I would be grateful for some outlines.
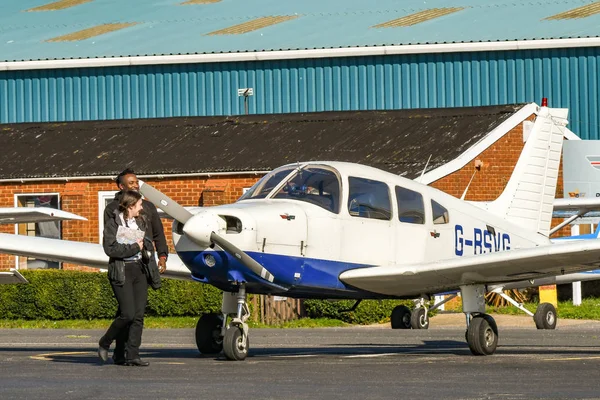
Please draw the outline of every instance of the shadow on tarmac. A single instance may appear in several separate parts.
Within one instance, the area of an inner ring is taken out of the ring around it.
[[[401,344],[397,345],[381,344],[349,344],[343,343],[317,347],[305,347],[251,348],[248,358],[256,361],[264,359],[273,360],[294,357],[372,357],[392,355],[400,355],[449,356],[472,356],[466,342],[450,340],[423,340],[423,344]],[[113,365],[112,358],[106,363],[102,363],[96,354],[97,348],[70,348],[61,344],[55,347],[46,346],[40,347],[0,347],[0,352],[20,352],[33,353],[32,358],[38,360],[42,360],[60,363]],[[566,348],[559,348],[551,345],[538,344],[534,345],[499,345],[495,355],[530,356],[550,356],[554,357],[569,356],[600,356],[600,348],[594,349],[587,346],[570,345]],[[200,354],[195,348],[177,349],[159,348],[141,348],[142,358],[161,362],[196,359],[205,359],[217,361],[227,361],[222,354]]]

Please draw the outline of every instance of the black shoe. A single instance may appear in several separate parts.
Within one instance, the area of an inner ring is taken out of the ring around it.
[[[124,365],[128,362],[127,361],[124,357],[114,357],[113,355],[113,363],[116,365]]]
[[[98,349],[98,355],[100,359],[101,359],[103,363],[107,361],[108,359],[108,349],[103,347],[100,345]]]
[[[135,359],[127,360],[125,364],[129,366],[137,366],[144,367],[149,366],[150,363],[145,361],[143,361],[139,358],[137,358]]]

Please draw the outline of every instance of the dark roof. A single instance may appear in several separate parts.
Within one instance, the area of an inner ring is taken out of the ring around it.
[[[93,176],[113,176],[128,166],[134,168],[139,175],[253,171],[273,169],[281,165],[298,161],[319,160],[357,162],[413,178],[421,172],[430,156],[429,170],[451,161],[520,109],[523,105],[384,111],[335,112],[258,115],[227,117],[193,117],[53,123],[0,124],[0,179]]]

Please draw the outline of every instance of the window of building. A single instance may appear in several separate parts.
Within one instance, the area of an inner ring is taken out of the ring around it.
[[[115,195],[119,191],[98,191],[98,209],[99,243],[102,244],[104,225],[104,211],[107,205],[114,199]]]
[[[35,223],[24,223],[15,225],[15,233],[22,235],[42,237],[56,239],[61,239],[61,225],[60,221],[46,221]],[[60,199],[58,193],[42,193],[38,194],[19,194],[15,195],[15,207],[47,207],[56,209],[60,209]],[[21,256],[16,258],[16,268],[19,269],[60,268],[62,263],[28,257]]]
[[[349,177],[349,189],[348,210],[351,216],[365,218],[387,220],[391,220],[391,204],[389,190],[387,184],[377,181],[363,178]]]
[[[416,224],[424,224],[425,220],[423,197],[419,192],[413,191],[396,185],[395,190],[398,206],[398,217],[401,222]]]
[[[449,223],[449,214],[447,209],[435,201],[431,200],[432,211],[433,221],[434,224],[445,224]]]

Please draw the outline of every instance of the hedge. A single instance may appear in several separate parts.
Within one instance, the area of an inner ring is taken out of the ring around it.
[[[113,318],[118,306],[105,273],[53,270],[26,270],[21,272],[30,283],[26,284],[16,284],[0,285],[0,317],[10,319],[46,319],[53,320]],[[203,313],[220,312],[222,296],[220,291],[212,286],[189,281],[163,279],[161,289],[155,291],[150,288],[147,310],[147,316],[197,316]]]
[[[26,270],[21,272],[30,283],[0,285],[0,318],[13,319],[40,319],[57,320],[80,319],[112,319],[118,306],[105,273],[56,270]],[[147,310],[147,316],[198,316],[205,313],[220,312],[222,298],[221,291],[209,285],[188,281],[163,279],[161,289],[155,291],[150,289]],[[413,301],[385,300],[364,300],[353,312],[342,312],[353,306],[354,301],[350,300],[337,301],[317,300],[305,300],[304,305],[307,317],[337,319],[354,324],[368,324],[388,321],[394,306],[404,304],[412,308]]]
[[[336,319],[353,324],[370,324],[388,322],[393,309],[398,305],[405,305],[410,308],[414,308],[414,302],[411,300],[363,300],[354,311],[344,311],[351,308],[355,304],[354,300],[329,301],[325,300],[305,300],[304,305],[307,316],[311,318],[323,318]]]

